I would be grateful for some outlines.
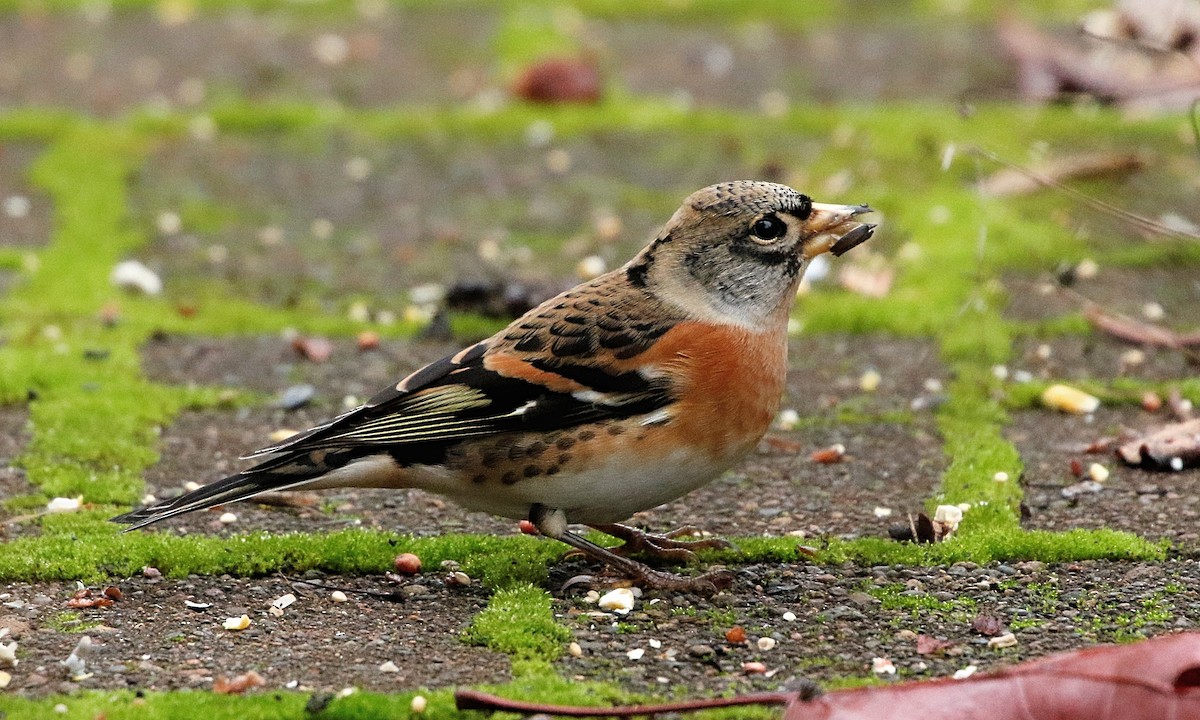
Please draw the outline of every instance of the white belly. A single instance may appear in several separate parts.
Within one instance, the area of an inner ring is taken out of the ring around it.
[[[438,468],[426,467],[411,473],[417,487],[444,495],[466,508],[516,519],[526,519],[531,505],[538,504],[563,510],[569,522],[587,524],[610,523],[625,520],[635,513],[676,499],[716,478],[733,463],[715,464],[711,456],[691,449],[681,449],[651,462],[632,462],[628,459],[615,459],[586,472],[525,479],[510,485],[494,483],[472,485],[457,477],[451,477]]]

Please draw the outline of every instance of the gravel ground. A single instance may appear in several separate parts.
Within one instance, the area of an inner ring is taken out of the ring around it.
[[[1094,563],[930,567],[828,567],[780,564],[740,567],[734,587],[709,599],[646,594],[626,616],[604,612],[578,588],[555,600],[555,613],[570,630],[580,654],[566,653],[557,665],[570,677],[609,681],[636,690],[690,695],[777,688],[809,679],[827,683],[870,673],[875,657],[890,660],[898,673],[880,675],[882,680],[944,676],[970,666],[985,670],[1093,642],[1130,639],[1190,628],[1200,621],[1200,561],[1179,560],[1150,564]],[[258,671],[271,687],[334,691],[350,685],[383,691],[500,682],[509,678],[506,657],[460,642],[461,631],[488,599],[478,587],[446,589],[436,578],[421,576],[400,588],[369,578],[320,577],[320,582],[352,589],[399,591],[400,602],[354,595],[345,603],[334,602],[328,590],[298,589],[282,578],[235,579],[227,577],[171,580],[136,577],[117,582],[125,597],[109,608],[68,612],[63,605],[76,591],[69,584],[12,584],[5,588],[0,623],[11,629],[22,659],[12,689],[33,694],[88,688],[207,688],[217,676]],[[85,658],[90,678],[72,682],[61,664],[85,633],[96,645]],[[980,615],[994,618],[992,633],[1014,632],[1016,646],[994,650],[971,625]],[[270,602],[291,591],[300,598],[277,618],[266,611]],[[253,621],[241,633],[222,629],[223,620],[246,613]],[[555,584],[580,568],[574,561],[557,569]],[[188,601],[212,605],[202,611],[187,608]],[[397,672],[379,669],[390,660]]]

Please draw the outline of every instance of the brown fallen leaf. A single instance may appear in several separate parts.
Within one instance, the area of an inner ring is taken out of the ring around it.
[[[267,681],[255,671],[252,670],[231,679],[224,676],[217,677],[214,681],[212,691],[217,694],[241,694],[251,689],[264,686]]]
[[[928,655],[942,654],[954,645],[954,643],[928,635],[923,634],[919,634],[916,639],[916,650],[918,654],[923,656]]]
[[[1168,470],[1178,471],[1190,467],[1200,466],[1200,419],[1193,419],[1163,426],[1139,438],[1121,445],[1117,450],[1118,457],[1126,464],[1147,469]]]
[[[528,67],[517,77],[512,86],[512,93],[526,100],[539,103],[598,103],[602,94],[602,83],[599,71],[594,62],[577,58],[551,58],[536,63]]]
[[[326,362],[331,356],[333,352],[333,344],[325,338],[298,336],[292,340],[292,347],[300,356],[310,361],[318,363]]]
[[[1134,153],[1106,153],[1088,153],[1053,159],[1023,171],[1010,167],[1003,168],[983,179],[978,188],[983,195],[993,197],[1006,197],[1028,194],[1051,185],[1044,178],[1059,182],[1075,179],[1086,179],[1108,176],[1122,176],[1142,169],[1146,163],[1142,157]]]
[[[1130,645],[1099,646],[1052,656],[961,680],[946,678],[843,690],[822,695],[812,686],[797,692],[777,692],[676,702],[668,704],[615,707],[580,707],[548,705],[507,699],[472,690],[459,690],[454,694],[458,710],[505,711],[579,717],[625,717],[750,705],[784,705],[783,720],[926,720],[931,717],[1000,720],[1145,720],[1149,718],[1200,719],[1200,632],[1164,636]]]
[[[1097,329],[1121,340],[1142,345],[1163,347],[1173,349],[1180,349],[1195,345],[1200,345],[1200,331],[1185,333],[1178,333],[1162,326],[1141,322],[1124,316],[1107,314],[1097,306],[1089,303],[1084,309],[1085,318]]]

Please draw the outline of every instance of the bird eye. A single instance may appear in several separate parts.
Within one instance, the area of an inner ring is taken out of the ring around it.
[[[772,241],[784,236],[788,229],[786,224],[776,216],[772,215],[767,215],[754,222],[751,228],[751,232],[754,237],[763,241]]]

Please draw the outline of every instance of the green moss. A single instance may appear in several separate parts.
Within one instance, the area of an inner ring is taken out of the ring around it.
[[[103,624],[98,620],[84,620],[78,612],[74,611],[64,611],[56,614],[49,619],[46,624],[58,632],[63,633],[81,633],[86,632]]]
[[[571,637],[569,629],[555,622],[551,609],[551,598],[544,590],[530,585],[514,585],[495,593],[485,610],[475,616],[464,636],[468,642],[508,654],[517,659],[551,661],[560,656]]]

